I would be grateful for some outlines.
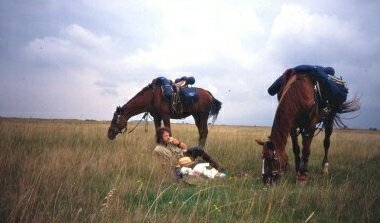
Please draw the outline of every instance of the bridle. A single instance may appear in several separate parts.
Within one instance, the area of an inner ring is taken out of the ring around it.
[[[115,120],[115,115],[116,117],[116,121],[117,122],[113,121],[112,126],[112,134],[115,135],[119,134],[120,133],[124,134],[125,133],[129,133],[133,132],[136,128],[141,122],[141,121],[145,119],[147,124],[149,113],[150,112],[145,112],[142,118],[131,130],[127,132],[126,130],[122,131],[123,130],[119,128],[120,119],[122,116],[122,107],[118,105],[114,114],[113,120]],[[155,88],[155,85],[151,83],[147,85],[148,88],[153,90],[154,92]]]
[[[120,118],[121,116],[121,112],[118,110],[121,110],[121,108],[122,107],[118,106],[116,111],[114,115],[117,115],[117,119],[116,123],[113,124],[112,133],[116,135],[117,134],[122,133],[120,134],[128,133],[128,134],[134,131],[141,122],[145,119],[146,123],[148,122],[148,118],[149,112],[145,112],[143,116],[139,122],[129,131],[128,132],[125,130],[123,131],[118,127]],[[146,133],[147,131],[147,125],[145,131]]]
[[[281,169],[279,160],[279,156],[275,149],[269,148],[265,148],[267,149],[271,151],[272,151],[272,155],[269,157],[265,157],[263,153],[262,156],[262,175],[264,184],[268,185],[269,186],[278,181],[281,176]]]
[[[112,126],[112,132],[115,136],[116,135],[120,133],[122,133],[121,129],[118,128],[119,124],[122,110],[120,106],[117,106],[116,111],[115,110]],[[114,121],[115,119],[115,115],[116,117],[116,122]]]

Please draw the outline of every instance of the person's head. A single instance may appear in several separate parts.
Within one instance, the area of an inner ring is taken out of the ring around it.
[[[159,144],[164,144],[168,143],[171,135],[171,132],[169,128],[165,127],[162,128],[161,128],[157,131],[156,138],[156,143]]]

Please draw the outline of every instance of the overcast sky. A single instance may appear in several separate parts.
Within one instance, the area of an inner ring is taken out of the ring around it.
[[[276,98],[267,95],[267,87],[286,69],[301,64],[315,64],[334,67],[338,76],[343,76],[349,87],[349,98],[356,94],[360,95],[362,108],[355,119],[346,121],[349,127],[357,128],[380,127],[380,74],[380,1],[355,1],[351,0],[331,1],[219,1],[166,1],[162,0],[142,1],[103,1],[99,0],[69,1],[54,0],[50,1],[1,0],[0,8],[0,116],[13,117],[64,118],[110,120],[117,105],[122,105],[157,76],[166,76],[171,79],[190,74],[196,78],[195,86],[210,90],[224,104],[216,124],[272,125],[277,103]],[[189,117],[186,122],[193,122]]]

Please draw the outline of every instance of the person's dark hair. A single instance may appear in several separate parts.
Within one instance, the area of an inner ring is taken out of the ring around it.
[[[163,127],[161,128],[157,131],[156,138],[156,143],[159,144],[163,144],[163,140],[162,137],[164,133],[164,132],[168,132],[171,137],[171,132],[169,128],[165,127]]]

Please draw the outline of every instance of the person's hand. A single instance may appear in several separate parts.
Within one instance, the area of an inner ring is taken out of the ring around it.
[[[169,141],[170,142],[175,145],[178,146],[179,146],[180,142],[179,140],[172,137]]]
[[[187,151],[187,145],[184,143],[173,137],[170,137],[169,140],[170,143],[182,149],[184,153],[185,152]]]

